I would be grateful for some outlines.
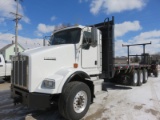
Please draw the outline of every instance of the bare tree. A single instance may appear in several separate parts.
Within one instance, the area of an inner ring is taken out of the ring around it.
[[[64,28],[72,26],[70,23],[66,23],[68,24],[65,23],[55,26],[55,28],[53,32],[61,29]]]

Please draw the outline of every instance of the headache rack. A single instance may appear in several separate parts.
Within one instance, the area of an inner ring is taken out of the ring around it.
[[[104,21],[104,22],[93,25],[91,25],[91,27],[95,27],[99,29],[102,33],[102,75],[101,73],[100,78],[107,78],[109,79],[113,77],[114,75],[115,70],[113,69],[115,68],[114,61],[114,53],[115,55],[114,46],[115,46],[114,43],[114,18],[113,16],[111,21],[109,18],[106,18]]]

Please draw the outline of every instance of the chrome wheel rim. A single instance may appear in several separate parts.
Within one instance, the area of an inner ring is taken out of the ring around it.
[[[136,72],[134,75],[134,82],[135,84],[138,83],[138,77],[136,76],[138,76]]]
[[[143,75],[144,74],[140,73],[140,82],[143,83]]]
[[[79,91],[76,95],[73,102],[73,107],[75,112],[78,113],[82,113],[80,112],[84,111],[85,107],[86,109],[87,103],[87,98],[88,100],[87,95],[88,94],[84,91]]]
[[[148,74],[149,73],[145,72],[145,81],[149,80],[148,79]]]

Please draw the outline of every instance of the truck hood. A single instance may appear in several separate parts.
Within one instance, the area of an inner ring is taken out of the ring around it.
[[[73,47],[75,45],[71,44],[63,44],[65,45],[62,44],[60,45],[47,46],[35,48],[26,50],[20,53],[20,55],[22,55],[29,56],[29,57],[33,55],[37,55],[46,53],[57,50],[61,48],[71,47],[72,46]]]
[[[48,46],[34,49],[25,51],[19,54],[23,56],[28,56],[29,63],[28,64],[28,72],[29,70],[28,77],[29,91],[33,92],[40,85],[41,85],[44,79],[49,77],[50,76],[55,74],[61,69],[65,67],[70,68],[74,67],[73,66],[73,63],[75,63],[75,45],[73,44],[68,44],[66,45],[62,45]]]

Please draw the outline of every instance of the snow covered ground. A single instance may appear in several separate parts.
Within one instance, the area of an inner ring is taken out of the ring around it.
[[[160,75],[157,79],[153,76],[150,76],[148,82],[139,87],[128,86],[111,84],[107,84],[108,92],[104,93],[100,95],[96,98],[94,103],[91,105],[89,110],[85,117],[84,116],[83,120],[160,120]],[[14,106],[10,97],[10,93],[9,88],[10,84],[8,83],[2,83],[4,84],[0,84],[0,120],[19,120],[23,119],[30,120],[64,120],[60,115],[58,111],[57,107],[47,111],[41,111],[33,109],[29,109],[20,105]]]
[[[91,106],[90,109],[90,110],[85,117],[86,120],[160,120],[160,77],[156,78],[153,76],[151,77],[149,77],[149,81],[145,84],[144,84],[140,87],[125,86],[119,85],[109,84],[108,87],[108,94],[102,96],[98,98],[97,97],[96,103]]]

